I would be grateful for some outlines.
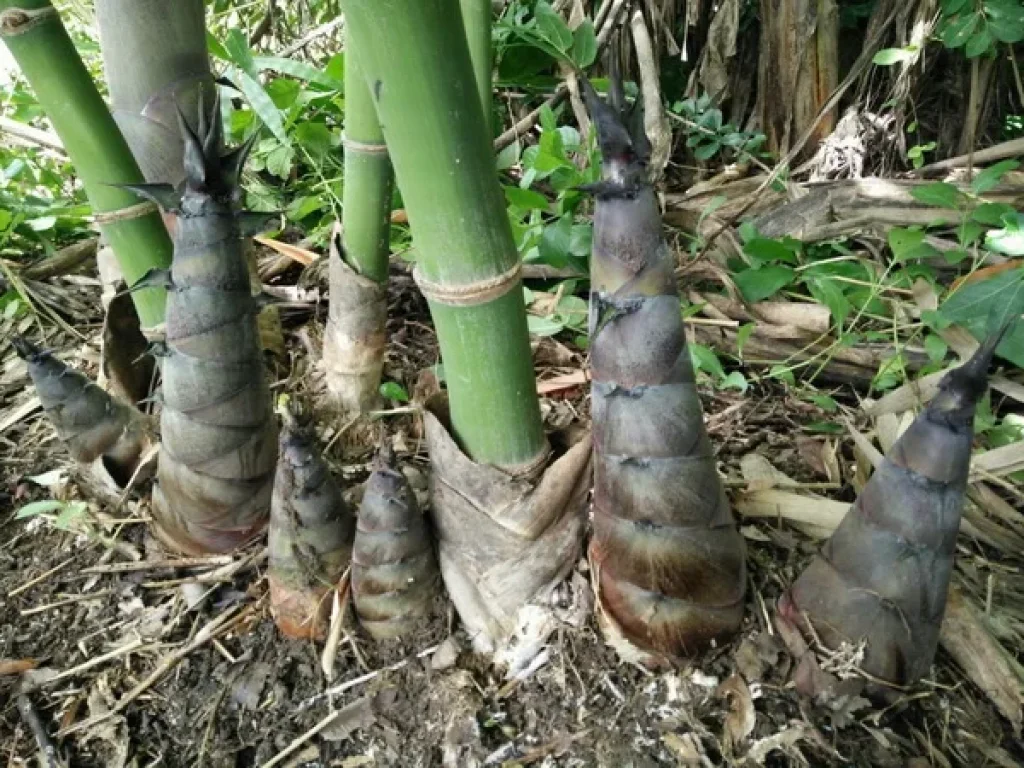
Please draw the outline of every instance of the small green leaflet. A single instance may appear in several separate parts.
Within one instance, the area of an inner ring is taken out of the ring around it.
[[[386,381],[380,385],[379,391],[384,398],[404,403],[409,402],[410,398],[405,389],[398,383],[391,381]]]
[[[780,265],[769,265],[763,267],[744,270],[735,275],[733,279],[747,301],[756,302],[766,299],[794,281],[795,273],[793,269]]]

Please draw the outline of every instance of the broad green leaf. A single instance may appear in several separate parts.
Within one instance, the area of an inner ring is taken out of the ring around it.
[[[747,391],[749,385],[744,375],[739,371],[732,371],[722,379],[719,386],[724,389],[737,389],[742,393]]]
[[[1015,215],[1015,209],[1007,203],[982,203],[971,211],[971,218],[975,221],[988,226],[999,227],[1004,224],[1004,217],[1008,215],[1012,216]]]
[[[991,51],[994,43],[994,38],[987,25],[983,25],[980,30],[973,34],[969,39],[965,47],[965,55],[969,58],[975,58]]]
[[[410,398],[406,390],[399,384],[393,381],[386,381],[381,384],[379,390],[382,397],[399,402],[409,402]]]
[[[964,199],[963,195],[957,187],[945,182],[936,182],[915,187],[910,190],[911,196],[920,202],[937,207],[953,209],[957,209]]]
[[[65,504],[63,509],[54,521],[54,525],[58,528],[66,530],[72,529],[74,522],[80,518],[86,513],[88,508],[86,503],[82,501],[76,501]]]
[[[794,281],[795,273],[793,269],[779,265],[768,265],[763,267],[744,270],[734,276],[734,280],[747,301],[756,302],[766,299]]]
[[[929,258],[939,255],[938,249],[924,242],[926,234],[925,230],[894,227],[888,232],[888,241],[895,260],[899,262],[915,259]]]
[[[978,12],[971,12],[951,20],[944,26],[941,36],[944,45],[948,48],[958,48],[964,45],[975,31],[983,19]]]
[[[252,58],[253,65],[259,70],[269,70],[323,86],[332,90],[343,90],[343,83],[330,76],[325,72],[311,65],[304,62],[282,57],[266,56],[257,56]]]
[[[808,282],[808,288],[815,300],[829,308],[830,312],[835,323],[839,327],[843,326],[852,309],[851,305],[843,291],[835,281],[827,278],[817,278]]]
[[[709,142],[700,144],[694,151],[694,157],[700,161],[707,161],[720,151],[722,145],[719,141],[713,140]]]
[[[551,336],[560,332],[565,328],[565,324],[551,317],[541,317],[536,315],[528,314],[527,317],[529,333],[535,336]]]
[[[977,174],[971,183],[971,189],[976,195],[981,195],[995,187],[1006,173],[1013,171],[1020,167],[1020,163],[1016,160],[1012,159],[1006,159],[986,168]]]
[[[836,400],[832,397],[826,394],[820,393],[815,393],[808,396],[809,400],[823,410],[829,413],[833,413],[837,411],[839,406]]]
[[[912,59],[917,52],[908,48],[890,48],[880,50],[875,54],[872,60],[875,65],[884,66],[889,66]]]
[[[942,0],[941,5],[941,9],[944,16],[951,16],[959,12],[967,5],[970,0]]]
[[[294,150],[289,146],[282,144],[270,151],[266,157],[266,168],[268,172],[282,179],[288,178],[294,165]]]
[[[66,503],[56,500],[42,500],[31,502],[21,507],[15,515],[15,519],[20,519],[53,512],[62,509]]]
[[[571,60],[582,69],[588,67],[595,61],[597,54],[597,43],[595,29],[591,20],[585,19],[572,34],[573,40],[570,55]]]
[[[496,158],[497,169],[501,171],[509,169],[518,163],[520,159],[520,155],[521,145],[517,140],[499,152]]]
[[[924,340],[924,347],[929,359],[933,362],[941,362],[945,357],[948,352],[948,346],[942,338],[934,334],[928,334]]]
[[[573,44],[573,35],[565,22],[546,0],[539,0],[534,10],[536,23],[536,30],[541,37],[563,54],[567,54]]]
[[[1024,314],[1024,267],[998,273],[986,279],[965,283],[940,305],[939,312],[947,321],[964,326],[979,340],[983,339],[1007,318]],[[1018,322],[1016,326],[1010,329],[997,349],[997,354],[1019,366],[1024,368],[1024,323]]]
[[[691,361],[695,369],[703,371],[710,374],[719,379],[725,378],[725,372],[719,359],[711,349],[701,344],[696,343],[687,345],[690,352]]]
[[[752,260],[757,267],[774,262],[783,262],[793,264],[797,263],[797,256],[793,249],[779,240],[769,238],[755,237],[743,243],[743,250]]]
[[[325,123],[311,121],[302,121],[296,126],[294,134],[295,141],[315,158],[319,158],[334,150],[336,143],[335,138]]]
[[[210,54],[219,59],[226,61],[230,61],[231,57],[228,51],[212,33],[207,30],[206,34],[207,48]]]
[[[509,186],[505,186],[504,190],[507,201],[512,205],[522,210],[538,210],[547,211],[549,204],[548,199],[540,193],[532,190]]]
[[[298,81],[283,78],[279,78],[272,81],[266,85],[265,90],[267,94],[273,102],[275,107],[280,110],[287,110],[296,103],[302,87]]]

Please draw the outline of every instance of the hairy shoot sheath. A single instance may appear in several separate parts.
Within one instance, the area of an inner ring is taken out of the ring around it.
[[[153,501],[156,530],[172,546],[191,553],[230,551],[262,532],[267,521],[278,442],[257,328],[257,310],[241,245],[247,215],[240,212],[239,175],[252,142],[221,157],[222,137],[218,118],[206,125],[205,110],[201,109],[197,135],[183,120],[185,181],[179,190],[166,185],[140,185],[132,188],[177,214],[173,262],[167,282],[166,343],[162,365],[164,405],[161,416],[162,446]]]
[[[658,203],[646,173],[647,142],[640,120],[632,134],[626,126],[617,89],[611,106],[604,103],[582,78],[603,154],[603,180],[590,188],[596,197],[591,279],[591,351],[595,468],[591,556],[595,564],[599,611],[609,640],[625,655],[653,662],[665,657],[689,656],[737,632],[742,617],[745,587],[745,549],[716,470],[685,339],[674,272],[675,258],[662,236]]]
[[[398,469],[390,451],[383,449],[368,480],[358,516],[352,561],[352,589],[355,609],[361,623],[378,640],[399,637],[414,630],[419,620],[428,615],[438,588],[439,573],[431,539],[424,516],[419,509],[413,492],[406,478]]]
[[[1001,334],[994,334],[965,365],[946,374],[935,397],[896,442],[827,543],[779,602],[779,616],[806,631],[812,628],[826,648],[835,650],[843,643],[865,643],[865,656],[860,668],[880,681],[901,685],[912,684],[928,672],[934,658],[946,602],[968,476],[976,405],[987,389],[987,370]]]
[[[42,351],[26,340],[17,337],[12,340],[18,355],[26,361],[27,368],[43,408],[75,461],[87,465],[99,463],[118,487],[123,488],[134,473],[150,440],[143,416],[131,406],[113,397],[83,374],[69,367],[47,351]]]
[[[302,638],[321,638],[324,634],[331,604],[330,593],[336,587],[351,559],[354,520],[324,459],[308,434],[289,425],[281,433],[279,458],[275,475],[269,532],[269,580],[272,611],[278,628],[288,636]]]

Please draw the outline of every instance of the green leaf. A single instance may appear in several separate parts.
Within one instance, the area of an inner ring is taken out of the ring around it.
[[[845,431],[843,426],[834,422],[824,421],[815,421],[807,424],[806,428],[809,432],[825,434],[840,434]]]
[[[913,198],[925,204],[942,208],[957,209],[964,199],[963,195],[957,187],[945,182],[935,182],[929,184],[913,187],[910,192]]]
[[[977,12],[972,12],[950,20],[942,30],[941,37],[944,45],[948,48],[958,48],[963,46],[975,31],[982,18]]]
[[[573,35],[565,22],[546,0],[539,0],[534,10],[537,31],[541,37],[563,54],[567,54],[573,44]]]
[[[82,501],[76,501],[65,504],[63,509],[54,521],[55,527],[65,530],[72,530],[74,522],[80,518],[86,513],[88,508],[86,503]]]
[[[951,16],[959,12],[968,4],[969,0],[942,0],[941,5],[942,14],[945,16]]]
[[[549,202],[545,196],[538,192],[532,190],[511,186],[505,186],[504,189],[505,196],[509,204],[524,211],[535,210],[539,210],[544,211],[548,210]]]
[[[26,504],[19,509],[15,515],[15,519],[21,519],[43,514],[50,513],[64,508],[64,502],[53,500],[41,500]]]
[[[225,39],[224,47],[227,51],[229,60],[252,78],[256,79],[258,72],[254,65],[253,57],[246,36],[237,28],[233,28],[228,33]]]
[[[833,280],[826,278],[815,278],[807,282],[809,291],[816,301],[828,307],[836,325],[841,328],[850,314],[852,307],[840,286]]]
[[[298,81],[283,78],[279,78],[270,82],[265,88],[267,94],[273,102],[275,107],[281,110],[286,110],[295,104],[302,89],[301,85]]]
[[[738,356],[742,359],[743,355],[743,349],[756,327],[756,323],[750,322],[743,325],[738,329],[736,339],[736,344]]]
[[[553,266],[565,266],[571,242],[572,216],[565,216],[555,222],[544,227],[539,246],[541,260]]]
[[[961,325],[966,328],[979,340],[983,339],[1007,317],[1024,314],[1024,267],[994,274],[987,279],[966,283],[948,297],[939,308],[940,315],[947,321]],[[997,354],[1020,367],[1024,367],[1024,323],[1019,323],[1010,329],[997,349]]]
[[[572,34],[573,40],[570,57],[575,64],[582,69],[588,67],[595,61],[597,54],[597,43],[595,29],[591,20],[585,19]]]
[[[1020,163],[1016,160],[1012,159],[1006,159],[986,168],[977,174],[971,183],[972,192],[977,195],[981,195],[995,187],[1006,173],[1013,171],[1020,167]]]
[[[987,25],[983,25],[981,29],[970,37],[965,47],[965,53],[968,59],[975,58],[993,50],[994,38]]]
[[[268,70],[320,85],[331,90],[339,91],[343,89],[343,84],[340,80],[336,80],[325,72],[307,63],[283,57],[265,56],[256,56],[251,58],[254,67],[261,71]]]
[[[996,227],[1003,226],[1006,215],[1015,216],[1015,209],[1007,203],[990,203],[986,202],[979,205],[971,211],[971,218],[975,221],[987,226]]]
[[[733,371],[724,377],[720,383],[720,387],[724,389],[736,389],[743,393],[747,391],[749,385],[744,375],[738,371]]]
[[[763,267],[744,270],[734,276],[734,280],[747,301],[756,302],[766,299],[794,281],[795,273],[793,269],[779,265],[769,265]]]
[[[565,327],[564,323],[551,317],[542,317],[528,313],[527,317],[529,334],[536,336],[552,336],[562,331]]]
[[[694,156],[697,160],[702,161],[708,160],[720,151],[722,144],[716,140],[709,141],[711,142],[701,144],[695,149]]]
[[[813,403],[823,410],[829,413],[833,413],[837,411],[839,406],[836,400],[831,396],[821,393],[816,393],[809,395],[808,399]]]
[[[290,176],[294,163],[294,150],[289,146],[281,144],[270,151],[266,157],[266,168],[268,172],[282,179],[286,179]]]
[[[874,56],[872,60],[875,65],[884,66],[891,66],[895,64],[913,59],[917,51],[906,48],[890,48],[879,50]]]
[[[206,33],[207,48],[210,54],[219,59],[225,61],[231,61],[231,56],[227,50],[208,29]]]
[[[719,359],[711,349],[701,344],[696,343],[687,345],[689,349],[692,364],[696,370],[703,371],[712,375],[719,379],[725,378],[725,372]]]
[[[408,393],[401,385],[393,381],[386,381],[381,384],[379,390],[381,396],[387,399],[399,402],[406,403],[410,400]]]
[[[281,114],[261,84],[255,78],[251,77],[244,71],[236,70],[236,83],[253,110],[260,119],[283,144],[289,144],[290,140],[285,130]]]
[[[497,169],[501,171],[509,169],[518,163],[520,159],[520,155],[521,145],[517,140],[499,152],[496,159]]]
[[[934,334],[928,334],[924,340],[924,348],[930,360],[935,363],[943,361],[948,351],[948,346],[942,338]]]
[[[924,230],[893,227],[888,234],[888,240],[894,259],[898,262],[933,257],[939,254],[938,250],[924,241],[926,234]]]
[[[294,139],[317,160],[333,150],[335,146],[335,139],[330,130],[324,123],[309,121],[302,121],[295,127]]]
[[[797,263],[797,255],[789,245],[775,239],[755,237],[743,244],[743,251],[749,256],[756,266],[762,266],[769,263],[782,262],[793,264]]]

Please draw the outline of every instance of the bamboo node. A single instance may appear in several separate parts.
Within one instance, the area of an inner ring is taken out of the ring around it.
[[[388,154],[388,149],[386,143],[367,143],[354,140],[343,135],[342,144],[345,149],[349,149],[370,154]]]
[[[96,212],[93,215],[94,224],[101,225],[114,223],[142,217],[158,211],[156,204],[150,201],[145,201],[126,207],[110,211]]]
[[[47,5],[36,9],[10,8],[0,12],[0,37],[11,37],[26,33],[36,26],[46,21],[48,17],[58,15],[55,6]]]
[[[494,277],[467,284],[445,285],[431,282],[424,278],[418,265],[413,269],[413,276],[422,294],[431,302],[452,306],[475,306],[487,303],[503,296],[519,284],[521,275],[521,264],[517,261],[510,269]]]

